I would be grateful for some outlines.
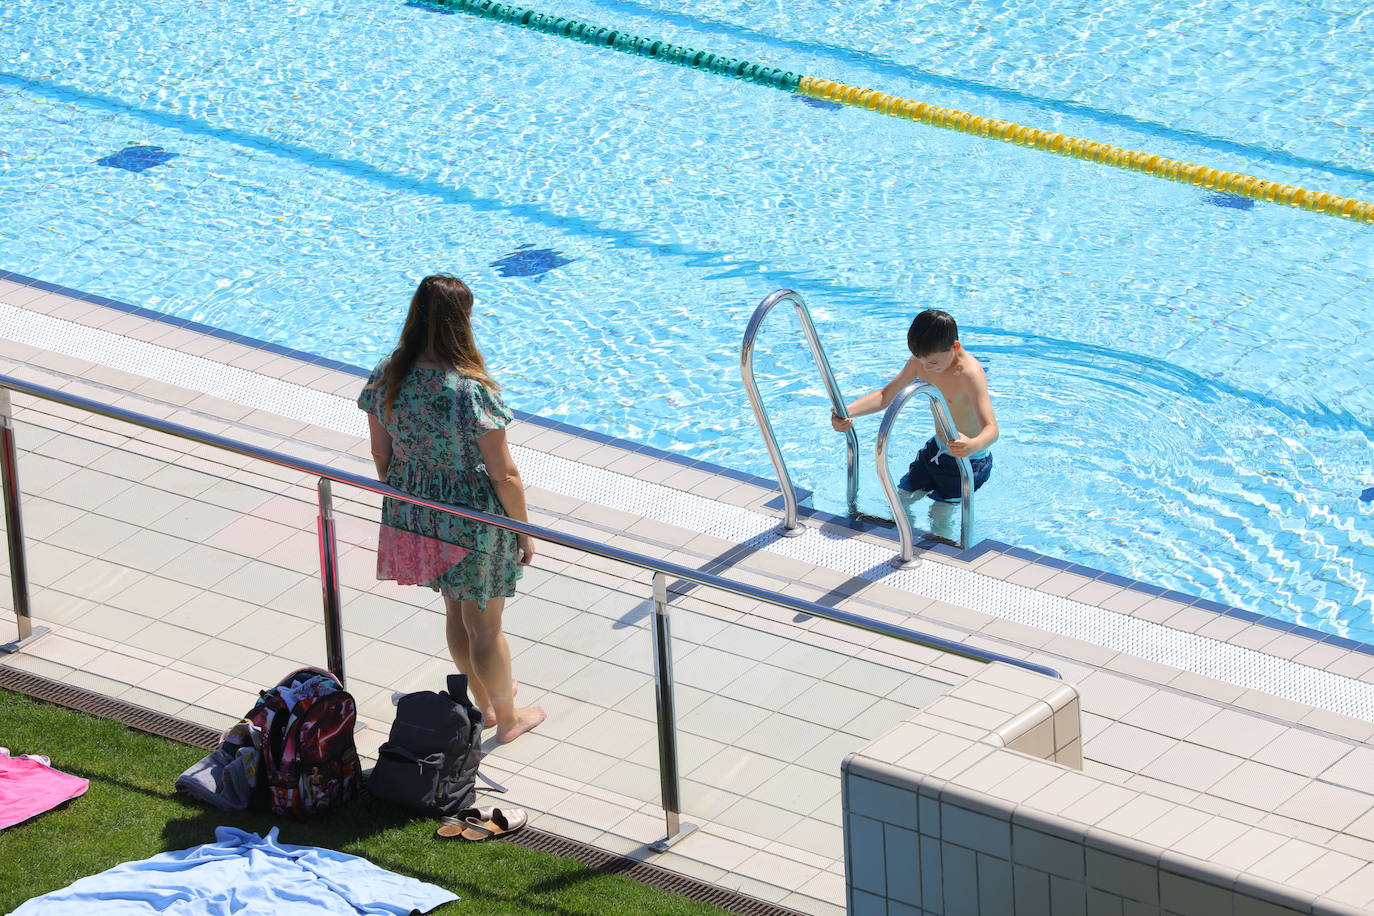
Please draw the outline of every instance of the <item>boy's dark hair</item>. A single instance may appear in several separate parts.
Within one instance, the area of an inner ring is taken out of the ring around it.
[[[946,312],[934,309],[927,309],[918,314],[909,327],[907,339],[909,349],[914,356],[923,357],[952,349],[954,343],[959,340],[957,324],[954,319]]]

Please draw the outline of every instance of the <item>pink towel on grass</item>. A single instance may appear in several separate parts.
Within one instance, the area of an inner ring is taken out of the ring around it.
[[[56,770],[47,765],[46,759],[27,756],[11,757],[6,748],[0,748],[0,829],[8,828],[87,792],[88,781]]]

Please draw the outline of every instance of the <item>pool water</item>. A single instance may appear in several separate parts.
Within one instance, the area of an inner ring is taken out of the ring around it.
[[[739,340],[753,306],[780,286],[805,294],[847,396],[882,385],[904,360],[905,326],[920,307],[946,308],[959,320],[967,348],[985,362],[1002,431],[993,479],[978,495],[980,535],[1343,635],[1374,639],[1374,420],[1374,320],[1369,317],[1374,228],[900,121],[392,0],[173,3],[124,0],[77,9],[63,2],[1,2],[0,267],[367,367],[391,347],[415,280],[437,269],[467,277],[477,293],[481,339],[514,407],[769,477],[772,473],[737,376]],[[1273,20],[1265,4],[1224,4],[1226,22],[1191,30],[1142,4],[1083,21],[1048,3],[1025,17],[989,3],[969,17],[916,4],[862,2],[841,26],[821,5],[569,1],[557,12],[761,63],[1361,199],[1374,199],[1367,124],[1374,100],[1367,18],[1329,3],[1287,20],[1277,35],[1250,26]],[[759,367],[794,479],[826,510],[843,509],[843,441],[828,429],[823,392],[789,317],[780,311],[760,338]],[[892,453],[915,453],[930,424],[915,404]],[[872,468],[865,468],[863,508],[884,509]],[[878,423],[872,417],[858,426],[866,456]],[[1067,28],[1082,31],[1080,53],[1064,54]]]
[[[722,39],[752,37],[826,56],[828,72],[847,67],[879,76],[884,83],[897,76],[925,86],[923,95],[963,88],[975,89],[988,107],[1008,101],[1030,102],[1043,112],[1071,114],[1081,124],[1130,124],[1154,132],[1186,136],[1199,146],[1239,151],[1254,159],[1306,163],[1322,170],[1369,180],[1374,153],[1374,82],[1374,8],[1357,0],[1201,0],[1187,4],[1149,4],[1134,0],[1100,0],[1088,7],[1079,0],[983,0],[954,4],[858,0],[846,4],[843,17],[825,0],[597,0],[592,5],[604,18],[636,10],[648,21],[689,23]]]

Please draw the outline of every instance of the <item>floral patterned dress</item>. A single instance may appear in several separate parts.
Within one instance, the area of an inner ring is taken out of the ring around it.
[[[413,367],[405,379],[388,417],[384,389],[378,385],[387,366],[385,358],[373,371],[357,402],[360,408],[378,418],[392,437],[392,454],[385,483],[401,491],[445,503],[495,514],[505,514],[486,471],[476,439],[487,432],[506,427],[513,417],[498,395],[477,381],[452,370]],[[376,578],[407,584],[427,585],[450,599],[476,600],[482,608],[490,597],[511,597],[522,573],[515,533],[388,497],[383,504]]]

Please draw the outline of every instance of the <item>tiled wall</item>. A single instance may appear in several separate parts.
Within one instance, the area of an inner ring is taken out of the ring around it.
[[[1272,916],[1367,913],[1374,898],[1374,868],[1356,858],[1081,773],[1077,694],[1069,685],[992,664],[987,670],[845,760],[842,772],[848,904],[851,916]],[[1231,849],[1257,844],[1266,849],[1256,864],[1241,871],[1226,864]]]

